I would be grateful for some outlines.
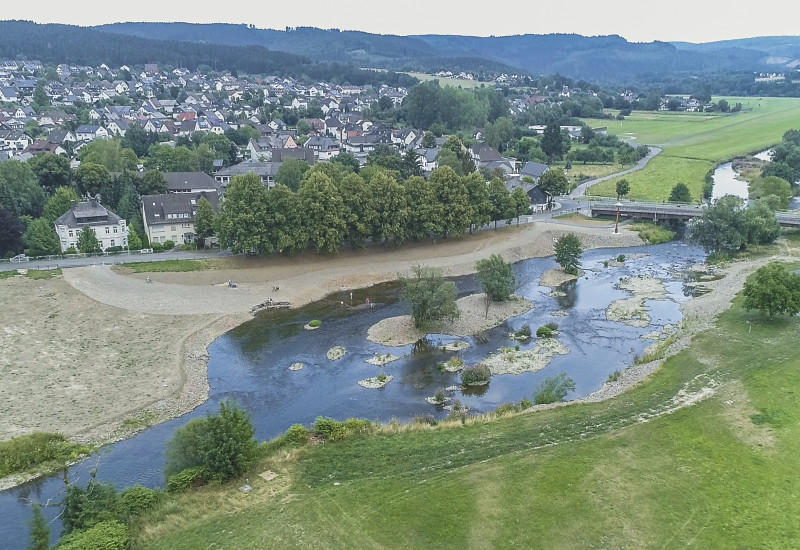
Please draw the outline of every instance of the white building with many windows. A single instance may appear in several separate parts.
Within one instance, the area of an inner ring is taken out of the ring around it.
[[[73,203],[70,209],[54,222],[56,232],[59,238],[62,252],[66,252],[70,248],[77,248],[78,238],[83,230],[89,229],[94,231],[101,248],[105,250],[113,247],[127,247],[129,230],[125,220],[108,210],[100,204],[100,199],[99,195],[83,202]]]

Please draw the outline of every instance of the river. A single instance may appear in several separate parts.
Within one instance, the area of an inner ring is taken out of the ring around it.
[[[220,336],[209,348],[208,370],[210,393],[208,402],[184,416],[152,428],[128,440],[108,446],[89,459],[69,469],[69,481],[85,486],[91,471],[96,468],[98,480],[113,482],[119,488],[137,484],[153,488],[163,486],[164,447],[174,430],[196,417],[218,411],[220,401],[231,398],[250,413],[259,441],[274,438],[294,423],[311,424],[318,415],[341,419],[357,417],[386,422],[393,418],[409,422],[417,414],[442,418],[448,413],[424,402],[440,388],[459,384],[459,375],[439,372],[435,364],[453,355],[436,350],[412,355],[412,346],[391,349],[366,340],[367,328],[382,318],[406,313],[406,308],[399,300],[399,286],[390,283],[356,291],[339,293],[299,309],[270,311]],[[456,392],[456,397],[477,413],[491,410],[503,403],[530,397],[534,386],[546,377],[564,372],[575,381],[576,388],[566,399],[580,398],[598,389],[613,371],[624,369],[651,341],[641,336],[680,322],[679,305],[691,295],[683,281],[683,269],[705,257],[699,248],[676,242],[659,245],[623,249],[586,251],[581,259],[586,275],[566,287],[563,297],[550,297],[551,289],[537,285],[542,273],[556,266],[552,258],[524,260],[514,265],[519,294],[533,302],[535,308],[487,332],[485,342],[463,337],[472,346],[459,354],[466,364],[473,364],[502,347],[515,346],[508,334],[527,323],[533,330],[551,320],[559,324],[559,339],[571,352],[554,358],[551,364],[537,373],[493,376],[488,387],[467,393]],[[57,503],[63,494],[64,482],[59,476],[34,481],[0,494],[0,539],[5,550],[23,549],[27,544],[31,501]],[[615,286],[621,278],[646,274],[664,281],[667,299],[645,302],[653,323],[648,327],[638,328],[605,319],[606,306],[629,295]],[[382,390],[363,389],[356,382],[375,375],[382,369],[364,361],[379,352],[405,356],[382,368],[396,378]],[[462,296],[477,291],[473,275],[454,279]],[[60,531],[57,506],[48,506],[43,512],[52,521],[54,543]],[[620,254],[646,256],[626,261],[622,267],[604,267],[604,262]],[[343,358],[331,363],[324,355],[334,345],[343,345],[347,351]],[[311,319],[320,319],[323,327],[310,333],[302,328]],[[431,340],[441,345],[457,338],[431,334]],[[306,364],[302,370],[292,371],[287,368],[296,361]],[[373,310],[364,306],[366,297],[378,305]],[[567,316],[552,316],[555,311],[567,311]]]

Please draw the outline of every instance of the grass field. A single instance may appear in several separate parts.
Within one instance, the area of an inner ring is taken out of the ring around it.
[[[217,259],[204,259],[202,260],[172,260],[124,263],[125,267],[130,268],[134,273],[177,272],[182,272],[199,271],[217,268],[221,262]]]
[[[796,548],[800,535],[800,400],[800,355],[795,344],[800,318],[769,320],[743,310],[740,297],[731,309],[718,317],[713,328],[695,336],[690,346],[667,360],[653,376],[620,397],[596,404],[573,405],[489,422],[479,421],[372,435],[275,454],[250,474],[251,493],[242,493],[237,486],[208,487],[176,498],[155,510],[147,523],[136,530],[136,548],[158,549],[231,548],[639,548]],[[254,473],[269,469],[280,475],[265,483]],[[691,406],[677,408],[677,404],[705,394]]]
[[[409,72],[408,74],[424,82],[432,80],[438,80],[441,86],[458,87],[466,89],[478,88],[482,85],[487,86],[494,86],[494,83],[484,82],[460,78],[448,77],[440,77],[423,73]]]
[[[635,112],[623,121],[591,119],[585,121],[593,126],[607,126],[609,133],[628,139],[632,145],[644,144],[661,146],[664,150],[641,171],[624,176],[631,184],[630,198],[660,201],[668,198],[671,188],[678,182],[687,183],[695,200],[699,200],[702,194],[703,178],[707,172],[721,162],[742,154],[760,151],[780,141],[783,134],[790,129],[800,128],[800,98],[726,98],[732,105],[739,101],[744,105],[740,113],[727,113]],[[615,196],[615,180],[610,180],[591,187],[591,195]]]

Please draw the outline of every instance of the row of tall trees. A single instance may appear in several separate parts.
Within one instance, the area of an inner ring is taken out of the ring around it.
[[[449,166],[438,167],[428,180],[416,175],[400,181],[395,171],[375,165],[356,173],[338,163],[316,164],[305,172],[296,193],[281,183],[267,190],[258,176],[251,174],[234,177],[228,187],[216,226],[220,244],[236,253],[270,254],[275,252],[290,255],[312,247],[320,253],[337,253],[345,242],[355,248],[364,247],[368,242],[401,244],[406,241],[461,235],[470,228],[488,225],[491,221],[509,220],[529,212],[530,200],[520,187],[509,193],[501,180],[494,180],[487,185],[482,176],[474,172],[461,177]]]

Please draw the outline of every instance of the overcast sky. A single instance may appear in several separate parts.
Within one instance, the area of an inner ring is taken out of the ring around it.
[[[215,2],[191,4],[166,0],[140,0],[136,2],[116,2],[41,0],[37,2],[3,2],[0,19],[22,19],[45,23],[62,23],[86,26],[125,21],[162,21],[246,23],[261,28],[283,29],[287,26],[308,26],[363,31],[381,34],[457,34],[478,36],[526,34],[573,33],[587,36],[617,34],[633,42],[668,41],[708,42],[718,40],[759,36],[800,35],[796,17],[789,13],[793,0],[764,0],[746,3],[741,0],[718,2],[687,0],[650,1],[620,0],[582,0],[560,1],[547,0],[455,1],[420,0],[339,2],[329,0],[263,1],[242,0],[228,4]]]

